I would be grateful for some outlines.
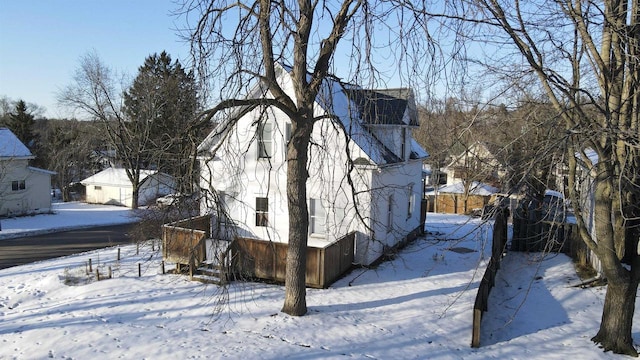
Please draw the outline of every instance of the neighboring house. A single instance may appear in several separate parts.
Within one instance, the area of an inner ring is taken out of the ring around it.
[[[81,181],[81,184],[86,187],[86,202],[92,203],[116,205],[132,207],[132,185],[124,168],[108,168]],[[156,198],[172,193],[175,187],[175,180],[170,175],[153,170],[141,170],[140,177],[138,205],[148,205],[154,202]]]
[[[410,89],[369,90],[334,80],[325,80],[316,99],[315,115],[321,118],[314,125],[309,153],[307,189],[309,216],[309,245],[322,247],[355,232],[355,263],[369,265],[381,257],[385,251],[401,242],[422,232],[424,225],[421,216],[421,200],[423,196],[423,180],[422,162],[429,156],[411,136],[411,129],[419,126],[413,93]],[[288,211],[286,191],[286,150],[291,132],[291,120],[275,107],[255,109],[239,117],[230,116],[220,121],[211,133],[198,147],[201,168],[202,214],[210,214],[226,227],[233,227],[236,237],[259,239],[279,243],[287,243],[289,234]],[[283,89],[294,99],[292,80],[287,70],[278,66],[278,80]],[[248,98],[272,97],[257,85]],[[218,210],[221,204],[229,216],[223,219]]]
[[[485,142],[477,141],[460,154],[454,157],[452,161],[442,170],[446,175],[446,185],[452,185],[460,182],[469,181],[478,181],[486,183],[496,187],[501,187],[501,183],[506,174],[505,166],[499,160],[498,156],[500,149],[493,145]]]
[[[29,166],[29,161],[35,158],[26,146],[7,128],[0,128],[0,216],[13,216],[37,213],[51,212],[51,177],[55,172]]]

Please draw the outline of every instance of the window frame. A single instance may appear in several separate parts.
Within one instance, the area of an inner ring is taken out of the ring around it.
[[[407,219],[411,218],[414,212],[415,204],[415,195],[413,192],[414,185],[412,182],[408,187],[408,197],[409,195],[408,202],[407,215]]]
[[[255,216],[255,226],[260,227],[267,227],[269,222],[268,217],[268,197],[256,197]]]
[[[14,180],[11,182],[12,190],[13,191],[22,191],[26,190],[26,181],[24,180]]]
[[[327,213],[321,199],[313,198],[309,198],[309,235],[326,235],[326,229]],[[317,210],[321,210],[321,213],[317,211]]]
[[[257,159],[269,159],[273,157],[273,124],[270,122],[265,122],[258,125],[257,154]],[[264,135],[268,134],[268,136]]]

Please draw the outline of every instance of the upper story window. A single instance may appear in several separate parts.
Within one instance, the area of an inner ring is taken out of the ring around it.
[[[258,158],[270,158],[273,154],[273,146],[272,127],[272,123],[266,122],[259,125],[258,130]]]
[[[16,191],[25,190],[26,188],[26,184],[24,180],[15,180],[17,181],[12,181],[12,191]]]
[[[317,199],[310,199],[309,206],[309,214],[310,218],[309,221],[309,229],[311,234],[324,234],[326,226],[326,213],[321,200]]]

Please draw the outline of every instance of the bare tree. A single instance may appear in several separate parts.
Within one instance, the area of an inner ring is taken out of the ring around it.
[[[575,210],[580,236],[602,263],[602,271],[609,282],[599,332],[591,339],[608,351],[637,356],[632,337],[632,322],[640,273],[640,261],[637,250],[640,219],[640,178],[640,95],[638,91],[639,77],[640,0],[573,1],[569,0],[519,2],[491,0],[459,1],[448,17],[464,20],[473,26],[466,33],[474,39],[480,39],[496,52],[490,63],[486,59],[480,60],[503,79],[513,82],[514,77],[536,79],[564,124],[564,145],[569,166],[568,190]],[[593,209],[581,206],[580,199],[588,195],[579,189],[579,169],[586,169],[594,179],[588,190],[594,193]],[[595,228],[590,229],[587,220],[592,209]]]
[[[149,121],[133,121],[127,117],[122,108],[122,90],[117,87],[116,80],[110,69],[103,64],[95,53],[90,53],[81,58],[79,67],[75,75],[73,83],[67,87],[58,95],[58,99],[61,104],[79,110],[92,120],[98,121],[103,125],[105,130],[103,134],[107,137],[108,143],[116,150],[118,159],[122,161],[127,175],[132,185],[132,208],[137,208],[141,172],[149,144],[151,128]]]
[[[55,171],[52,182],[56,187],[60,189],[63,201],[71,201],[71,183],[76,183],[93,174],[92,170],[97,168],[96,160],[90,155],[103,142],[99,135],[99,124],[74,120],[50,120],[43,121],[44,125],[38,132],[41,142],[41,147],[45,168]]]
[[[305,273],[309,220],[307,204],[308,154],[313,126],[318,119],[314,114],[314,102],[323,82],[328,78],[337,75],[349,82],[364,85],[380,85],[386,73],[395,73],[398,77],[419,76],[430,72],[425,61],[413,62],[416,56],[428,57],[433,49],[429,40],[425,37],[427,30],[425,20],[416,16],[414,11],[401,6],[402,2],[372,2],[349,0],[339,2],[325,1],[242,1],[231,4],[224,1],[185,1],[182,10],[188,16],[195,17],[195,26],[190,30],[189,37],[202,77],[219,82],[213,87],[220,92],[220,102],[206,113],[205,120],[213,117],[223,110],[241,106],[247,112],[260,106],[273,106],[286,114],[291,120],[291,136],[287,146],[286,160],[289,233],[283,312],[293,315],[304,315],[307,311],[305,292]],[[295,96],[288,96],[277,82],[276,67],[277,62],[292,63],[291,74]],[[258,81],[273,98],[247,99],[242,96]],[[394,60],[391,65],[380,66],[377,61],[389,55]]]

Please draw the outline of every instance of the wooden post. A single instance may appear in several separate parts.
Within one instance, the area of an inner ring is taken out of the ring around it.
[[[138,265],[138,277],[141,277],[141,265],[140,263],[136,264]]]
[[[96,269],[96,280],[99,281],[100,281],[99,269],[97,267]]]
[[[89,272],[91,273],[93,271],[92,268],[92,260],[90,257],[88,262],[89,268]]]
[[[163,260],[161,263],[162,274],[164,275],[165,273],[165,263]]]
[[[121,257],[121,251],[120,247],[118,247],[117,252],[117,261],[120,261]]]
[[[108,268],[108,278],[111,279],[112,277],[112,269],[110,265]]]
[[[480,345],[480,327],[482,315],[482,311],[479,309],[474,309],[473,315],[472,336],[472,341],[471,346],[474,348],[478,348]]]
[[[155,251],[155,240],[152,240],[152,251],[156,252]]]

